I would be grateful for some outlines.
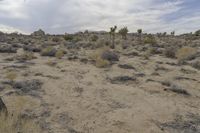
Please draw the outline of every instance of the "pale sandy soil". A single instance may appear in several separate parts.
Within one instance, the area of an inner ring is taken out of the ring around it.
[[[15,110],[20,105],[16,104],[18,99],[23,97],[23,102],[20,109],[29,114],[35,120],[41,124],[44,129],[44,132],[53,133],[168,133],[179,132],[171,129],[163,129],[156,123],[164,123],[172,121],[178,116],[185,116],[190,113],[195,114],[200,114],[200,71],[197,70],[188,65],[184,65],[180,66],[176,65],[170,65],[170,63],[177,63],[177,59],[170,59],[160,55],[151,56],[150,59],[146,60],[141,56],[129,57],[120,55],[120,61],[108,68],[98,68],[90,63],[85,64],[78,60],[70,61],[65,58],[59,60],[53,57],[42,57],[36,54],[38,58],[31,61],[34,64],[26,63],[14,63],[14,61],[4,61],[4,59],[16,55],[14,54],[6,54],[0,53],[0,80],[3,81],[8,69],[7,67],[13,65],[24,65],[28,68],[14,68],[16,70],[18,76],[16,80],[38,79],[43,82],[42,89],[39,91],[38,96],[23,96],[15,94],[7,95],[9,92],[13,91],[12,88],[7,88],[0,93],[7,106],[9,111]],[[164,81],[169,81],[179,85],[190,93],[190,96],[186,96],[169,91],[163,91],[167,87],[160,83]],[[117,76],[132,76],[136,78],[136,81],[113,84],[109,81],[109,79]],[[118,64],[131,64],[136,69],[123,69],[118,67]],[[45,63],[52,61],[58,62],[55,66],[50,66]],[[189,71],[189,73],[182,71],[183,69]],[[176,77],[186,77],[179,79]]]

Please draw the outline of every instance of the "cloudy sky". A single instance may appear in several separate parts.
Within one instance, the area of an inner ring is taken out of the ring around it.
[[[142,28],[146,32],[154,32],[152,33],[168,31],[169,32],[174,30],[178,33],[189,32],[194,31],[200,28],[200,0],[0,0],[0,30],[9,32],[16,31],[26,33],[30,33],[40,28],[44,30],[49,33],[66,33],[64,32],[72,33],[78,31],[84,31],[85,29],[92,30],[108,30],[110,26],[116,25],[119,27],[127,26],[131,32],[135,32],[137,29]]]

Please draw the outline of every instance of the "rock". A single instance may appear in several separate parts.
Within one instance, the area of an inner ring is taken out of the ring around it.
[[[136,69],[132,66],[127,64],[119,64],[118,67],[125,69],[131,69],[135,70]]]
[[[125,76],[117,76],[119,77],[115,77],[111,79],[110,80],[112,84],[121,84],[126,83],[130,81],[134,81],[137,79],[135,77]]]
[[[38,80],[32,79],[34,80],[29,80],[16,82],[13,84],[13,88],[19,90],[25,94],[30,94],[30,92],[38,90],[40,90],[42,85],[42,82]]]
[[[12,47],[13,46],[9,45],[5,44],[7,45],[0,45],[0,53],[17,53],[17,49]]]
[[[101,56],[102,59],[107,60],[112,62],[113,61],[119,61],[119,57],[115,52],[109,51],[104,51]]]
[[[161,84],[168,87],[169,88],[165,88],[164,91],[169,91],[173,92],[177,94],[185,95],[186,96],[190,96],[190,93],[186,90],[184,89],[180,86],[176,84],[170,82],[164,81],[166,82],[161,82]]]
[[[132,57],[139,56],[139,53],[135,51],[133,51],[128,53],[122,54],[125,56]]]
[[[196,61],[191,64],[193,68],[200,70],[200,61]]]
[[[3,101],[1,97],[0,98],[0,112],[4,112],[7,113],[7,108]]]
[[[39,30],[32,33],[31,35],[36,36],[45,36],[45,32],[43,30],[39,29]]]
[[[0,92],[4,90],[6,88],[4,86],[0,84]]]
[[[23,48],[25,51],[34,52],[41,52],[41,48],[37,47],[34,45],[24,45]]]

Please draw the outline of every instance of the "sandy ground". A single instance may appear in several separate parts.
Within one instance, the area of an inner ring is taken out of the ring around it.
[[[44,132],[53,133],[168,133],[173,131],[159,127],[157,123],[163,123],[173,121],[178,116],[185,116],[189,113],[196,114],[200,114],[200,71],[191,67],[186,65],[180,66],[171,64],[178,62],[174,59],[166,58],[160,55],[151,56],[150,59],[146,60],[140,56],[136,56],[131,58],[126,56],[121,56],[120,61],[108,68],[98,68],[90,63],[85,64],[78,60],[70,61],[65,58],[59,60],[55,58],[37,56],[38,58],[31,61],[25,64],[6,61],[3,59],[14,56],[14,54],[0,54],[0,80],[3,81],[9,66],[16,65],[20,66],[24,65],[28,68],[14,68],[16,71],[18,76],[16,80],[38,79],[43,82],[42,88],[39,92],[38,97],[31,96],[7,95],[5,95],[13,90],[10,87],[1,92],[1,93],[9,111],[15,110],[17,105],[17,98],[23,97],[24,101],[20,107],[42,125]],[[189,92],[191,96],[186,96],[169,91],[165,91],[166,86],[165,86],[160,83],[164,81],[169,81],[179,85]],[[110,77],[123,76],[132,76],[137,79],[134,81],[114,84],[109,81]],[[131,65],[136,69],[123,69],[118,67],[119,64],[127,64]],[[54,66],[50,66],[46,64],[49,60],[58,63]],[[175,133],[179,131],[174,131]]]

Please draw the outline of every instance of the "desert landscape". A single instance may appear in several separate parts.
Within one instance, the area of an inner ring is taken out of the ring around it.
[[[169,33],[146,34],[140,29],[134,33],[129,33],[126,27],[118,30],[114,25],[108,32],[101,31],[97,32],[86,31],[73,34],[55,35],[46,34],[42,29],[36,31],[30,35],[25,35],[18,33],[13,33],[9,34],[1,32],[0,37],[0,131],[2,133],[200,133],[200,31],[185,34],[177,35],[173,32]]]

